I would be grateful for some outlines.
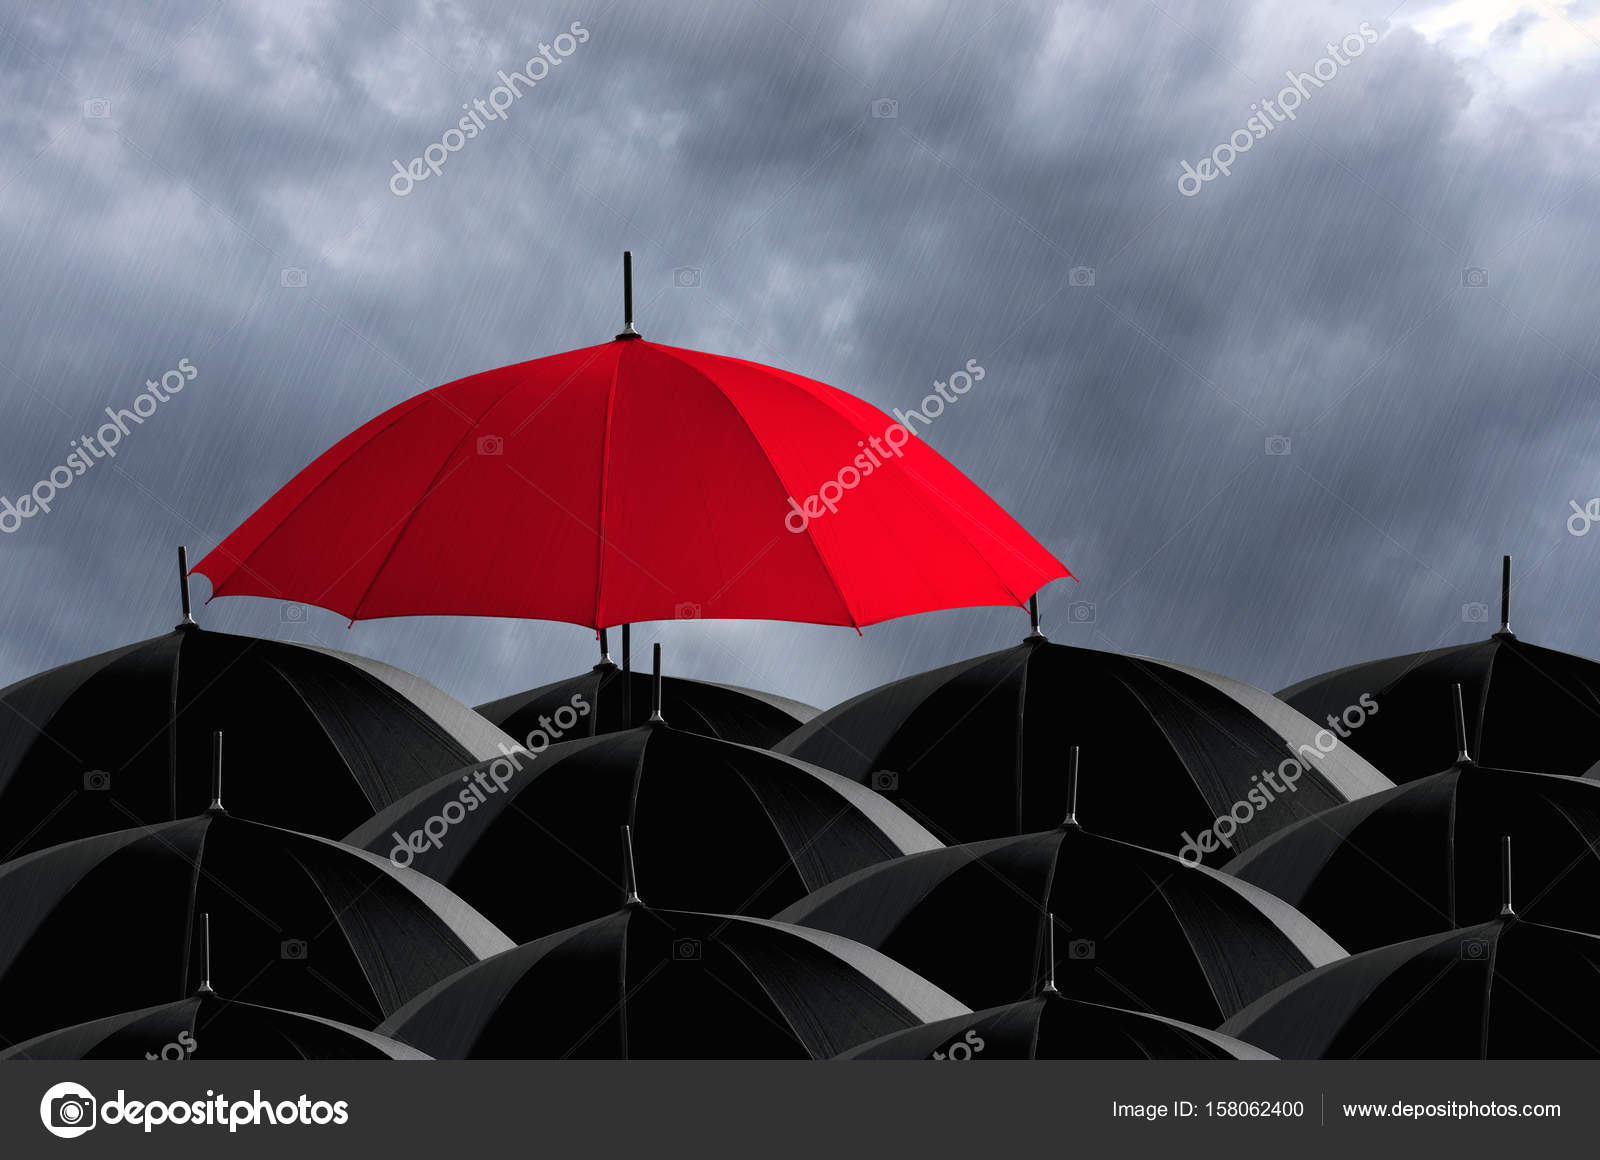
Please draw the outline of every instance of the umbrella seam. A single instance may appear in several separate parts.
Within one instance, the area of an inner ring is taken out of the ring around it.
[[[794,490],[784,478],[765,443],[752,427],[747,417],[710,375],[689,361],[678,356],[673,348],[655,346],[664,356],[683,366],[709,386],[714,394],[725,403],[756,444],[766,465],[786,495],[792,496]],[[862,625],[852,608],[820,544],[807,528],[804,538],[811,547],[823,572],[839,599],[851,626],[860,632]],[[794,389],[792,384],[784,383],[787,388]],[[768,376],[781,382],[776,376]]]
[[[478,430],[485,416],[501,404],[506,398],[525,384],[514,376],[507,376],[513,379],[512,383],[483,408],[469,424],[441,461],[439,466],[417,500],[413,503],[392,540],[382,560],[374,571],[361,596],[353,607],[350,616],[352,624],[360,618],[361,609],[418,514],[440,483],[447,467],[467,440]],[[280,520],[277,528],[283,528],[285,521]]]
[[[597,628],[603,627],[600,614],[603,595],[606,551],[608,546],[605,533],[609,485],[610,459],[614,410],[619,381],[622,350],[618,349],[612,370],[601,437],[600,491],[596,532],[596,557],[593,619]],[[625,347],[626,343],[614,344]]]

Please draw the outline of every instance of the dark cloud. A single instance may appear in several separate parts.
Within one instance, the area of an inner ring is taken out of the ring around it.
[[[398,399],[469,372],[606,339],[619,324],[618,251],[636,251],[641,327],[652,338],[767,361],[841,385],[885,408],[914,406],[935,379],[975,357],[989,372],[926,436],[1074,568],[1043,600],[1056,639],[1172,657],[1273,688],[1328,666],[1480,635],[1461,605],[1494,598],[1500,552],[1521,558],[1516,627],[1552,646],[1600,654],[1593,538],[1567,535],[1568,501],[1600,494],[1591,463],[1598,405],[1593,122],[1597,57],[1558,13],[1516,16],[1477,42],[1424,29],[1432,8],[1234,3],[950,5],[700,4],[339,6],[258,2],[13,8],[0,27],[0,393],[0,491],[18,495],[144,383],[188,357],[200,377],[39,518],[0,540],[0,682],[164,628],[174,617],[171,546],[203,552],[328,443]],[[708,623],[660,626],[675,668],[825,703],[891,676],[1011,642],[1026,628],[1019,612],[947,612],[867,630]],[[275,604],[239,599],[203,610],[214,626],[319,641],[400,663],[472,702],[590,663],[594,644],[580,628],[490,621],[284,622]],[[388,192],[392,173],[574,20],[592,39],[404,199]],[[1384,35],[1194,198],[1179,194],[1180,161],[1196,162],[1363,20]],[[1518,46],[1553,32],[1578,46],[1541,75],[1519,63]],[[1094,604],[1093,620],[1068,621],[1071,601]],[[675,287],[677,268],[698,270],[698,287]]]

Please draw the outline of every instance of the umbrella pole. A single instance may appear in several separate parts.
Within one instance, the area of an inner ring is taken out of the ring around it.
[[[624,906],[643,905],[638,891],[636,870],[630,825],[621,826],[623,845],[624,867]]]
[[[1074,744],[1069,751],[1067,778],[1067,811],[1062,826],[1076,828],[1079,824],[1077,818],[1077,806],[1079,775],[1080,747]]]
[[[625,328],[614,337],[618,340],[638,339],[642,337],[635,329],[633,323],[632,294],[632,264],[631,251],[625,251],[623,257]]]
[[[209,913],[205,911],[202,915],[202,947],[203,969],[202,980],[197,990],[198,995],[215,995],[211,980],[211,944],[209,928]]]
[[[648,723],[652,725],[665,724],[665,720],[662,714],[662,685],[661,662],[661,644],[657,641],[653,647],[652,708]]]
[[[1509,607],[1511,580],[1511,570],[1512,556],[1504,555],[1502,561],[1501,626],[1499,632],[1507,636],[1513,635],[1511,631],[1509,615]]]
[[[1457,751],[1456,763],[1462,765],[1472,765],[1473,761],[1468,745],[1461,684],[1457,683],[1452,685],[1452,692]]]
[[[191,613],[191,603],[186,550],[181,544],[178,548],[178,566],[180,586],[180,596],[182,617],[176,628],[184,629],[198,626]]]
[[[1503,835],[1501,843],[1501,860],[1502,904],[1498,917],[1505,918],[1517,917],[1513,904],[1512,881],[1511,835]]]
[[[622,669],[623,683],[622,688],[624,728],[632,728],[634,723],[631,708],[631,625],[625,622],[622,626]]]
[[[214,731],[212,737],[212,777],[213,799],[208,809],[208,813],[217,814],[226,812],[222,799],[222,769],[223,735],[222,731]]]
[[[1047,967],[1046,980],[1041,989],[1041,996],[1059,996],[1056,980],[1056,951],[1053,912],[1046,911],[1046,917]]]
[[[1047,639],[1042,632],[1039,615],[1037,593],[1029,597],[1029,610],[1031,629],[1025,641],[1043,641]]]

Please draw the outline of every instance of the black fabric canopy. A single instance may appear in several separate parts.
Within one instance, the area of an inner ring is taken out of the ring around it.
[[[1296,782],[1238,830],[1233,852],[1319,810],[1389,787],[1391,783],[1342,744],[1317,754],[1317,727],[1268,694],[1221,676],[1164,661],[1057,645],[1034,638],[1016,647],[893,682],[827,710],[773,748],[878,787],[947,843],[1035,832],[1053,826],[1066,812],[1063,772],[1069,747],[1079,745],[1097,767],[1116,772],[1085,779],[1082,804],[1105,833],[1156,849],[1179,850],[1186,834],[1199,834],[1258,789],[1263,774],[1299,759],[1303,773],[1286,768]],[[1207,855],[1217,865],[1233,855],[1225,847]]]
[[[1469,747],[1476,760],[1492,766],[1581,776],[1600,760],[1600,666],[1588,659],[1526,643],[1507,633],[1497,633],[1489,640],[1367,662],[1311,677],[1282,691],[1279,696],[1307,716],[1323,724],[1366,693],[1380,708],[1350,734],[1346,743],[1398,783],[1432,775],[1451,763],[1456,753],[1451,685],[1462,685]]]
[[[204,977],[201,946],[193,936],[200,912],[208,913],[219,936],[213,948],[213,969],[232,997],[369,1027],[426,987],[471,963],[513,945],[497,928],[441,885],[350,846],[217,813],[70,842],[0,865],[0,1046],[10,1046],[49,1030],[188,997]]]
[[[842,1054],[841,1059],[976,1061],[1052,1059],[1060,1060],[1271,1059],[1268,1053],[1214,1031],[1158,1016],[1050,995],[919,1026],[877,1039]]]
[[[211,797],[210,750],[212,732],[226,731],[230,744],[229,802],[245,816],[327,836],[340,836],[382,807],[442,774],[494,755],[506,737],[466,707],[420,679],[377,661],[296,644],[188,628],[65,665],[0,690],[0,859],[72,839],[191,816],[205,809]]]
[[[418,997],[378,1028],[439,1058],[621,1058],[716,1059],[827,1058],[875,1037],[922,1023],[969,1013],[957,1000],[882,955],[843,939],[763,920],[655,909],[634,904],[586,924],[542,938],[470,967]]]
[[[1003,1005],[1037,994],[1049,972],[1046,916],[1053,913],[1058,942],[1057,984],[1064,995],[1103,1004],[1139,1008],[1210,1028],[1289,978],[1343,956],[1343,949],[1291,906],[1243,882],[1170,856],[1064,826],[1048,832],[958,846],[897,859],[841,879],[782,911],[777,918],[844,936],[880,950],[977,1009]]]
[[[1225,869],[1296,906],[1353,952],[1488,920],[1496,915],[1502,901],[1498,851],[1503,834],[1511,836],[1518,851],[1517,880],[1525,918],[1600,934],[1600,785],[1588,780],[1464,764],[1376,795],[1332,809],[1280,832],[1245,853]]]
[[[214,995],[196,995],[183,1000],[88,1022],[43,1035],[0,1054],[0,1060],[217,1060],[222,1059],[263,1060],[428,1059],[425,1054],[389,1038],[333,1020],[224,999]]]
[[[1516,1059],[1594,1058],[1600,1054],[1600,1004],[1594,1001],[1595,979],[1600,976],[1600,938],[1525,921],[1500,919],[1363,952],[1311,972],[1271,993],[1224,1024],[1219,1030],[1285,1058]]]
[[[632,671],[625,677],[622,669],[609,660],[582,674],[480,705],[476,711],[520,741],[578,696],[591,709],[580,719],[578,735],[588,736],[643,726],[651,712],[651,673]],[[663,716],[677,728],[738,743],[769,747],[818,713],[815,707],[761,691],[665,675],[662,679]]]
[[[613,906],[621,891],[616,845],[619,826],[631,823],[642,873],[649,882],[651,901],[668,907],[766,915],[841,876],[901,854],[938,848],[939,842],[884,798],[846,778],[770,752],[657,725],[556,744],[542,753],[513,755],[441,778],[380,813],[346,840],[445,883],[516,939],[529,940],[573,925]],[[407,847],[413,834],[420,849]]]

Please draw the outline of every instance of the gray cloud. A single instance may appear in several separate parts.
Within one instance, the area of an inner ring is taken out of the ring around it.
[[[1322,668],[1480,635],[1460,606],[1494,597],[1500,552],[1520,557],[1516,627],[1551,646],[1600,654],[1594,538],[1566,535],[1567,501],[1600,495],[1591,449],[1598,408],[1593,127],[1597,54],[1576,53],[1545,75],[1508,72],[1519,43],[1562,24],[1545,9],[1505,23],[1482,46],[1415,30],[1432,6],[1297,5],[1292,21],[1268,4],[906,6],[677,4],[331,6],[262,3],[13,9],[0,20],[0,232],[10,275],[0,287],[0,491],[17,496],[144,383],[188,356],[201,375],[39,518],[0,540],[0,682],[162,629],[174,619],[171,546],[204,552],[316,453],[381,409],[438,381],[608,338],[619,322],[617,252],[636,251],[641,328],[650,338],[771,362],[842,386],[885,408],[909,406],[970,357],[990,372],[926,437],[1013,512],[1082,579],[1052,587],[1042,601],[1055,639],[1171,657],[1275,688]],[[641,628],[667,641],[672,668],[826,703],[892,676],[1013,642],[1026,628],[1017,611],[969,609],[867,629],[700,623]],[[573,671],[594,659],[588,633],[568,626],[432,619],[345,624],[318,610],[296,625],[267,601],[221,600],[201,613],[216,628],[317,640],[398,663],[472,702]],[[1195,198],[1178,194],[1179,162],[1207,155],[1267,97],[1366,20],[1384,37]],[[427,181],[395,199],[386,182],[497,82],[576,19],[593,38]],[[1093,622],[1067,621],[1075,600],[1096,605]],[[677,267],[699,269],[699,287],[675,288]],[[1487,268],[1488,286],[1463,286],[1466,267]],[[1074,266],[1094,267],[1093,286],[1069,284]],[[897,117],[871,116],[877,98],[898,101]],[[85,118],[89,98],[108,100],[109,117]],[[1273,435],[1290,439],[1288,456],[1263,453]]]

